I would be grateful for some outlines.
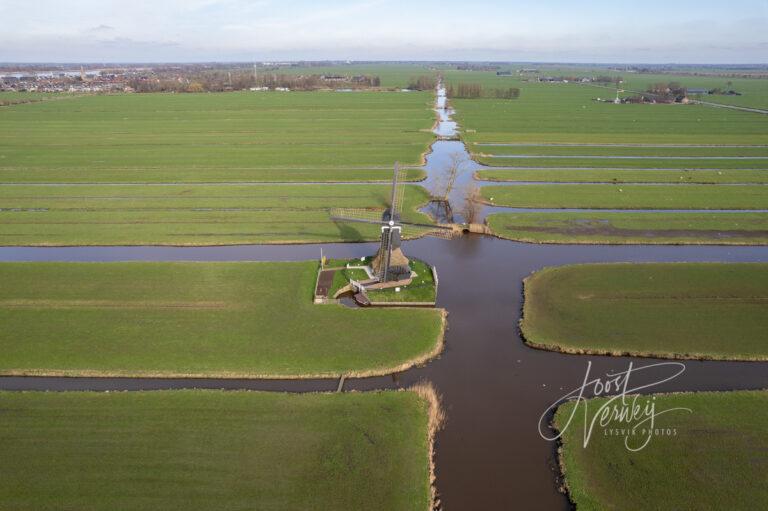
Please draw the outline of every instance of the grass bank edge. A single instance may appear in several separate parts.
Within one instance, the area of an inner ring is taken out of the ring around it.
[[[494,228],[493,224],[511,213],[491,213],[485,218],[486,233],[500,239],[533,244],[578,245],[659,245],[682,246],[763,246],[768,245],[768,238],[747,241],[736,239],[720,238],[716,239],[703,237],[687,239],[667,239],[660,237],[629,238],[625,240],[619,239],[602,239],[590,238],[586,235],[577,234],[565,239],[544,239],[522,235],[515,235],[502,228]],[[747,211],[734,213],[735,214],[750,214]],[[667,213],[671,215],[679,215],[687,213]],[[614,215],[618,213],[611,212],[606,214]],[[622,211],[620,214],[629,214]]]
[[[564,406],[571,404],[574,401],[567,401],[559,404],[549,422],[550,427],[558,437],[555,442],[558,472],[557,477],[558,491],[564,494],[568,499],[570,504],[575,507],[578,505],[574,498],[574,493],[577,492],[585,498],[590,498],[589,502],[581,502],[581,505],[597,506],[599,504],[595,501],[580,488],[576,491],[574,487],[579,483],[574,484],[573,478],[568,478],[568,463],[566,462],[565,443],[562,436],[564,431],[559,428],[558,419]],[[682,391],[676,392],[650,393],[650,395],[658,397],[673,396],[719,396],[731,394],[748,393],[768,393],[768,388],[759,388],[757,389],[731,390]],[[582,478],[583,474],[578,474],[576,478],[578,480]],[[596,399],[606,399],[604,398],[589,398],[588,401]]]
[[[757,242],[727,241],[721,240],[714,241],[700,240],[694,240],[689,242],[681,241],[667,241],[658,239],[646,241],[645,240],[631,239],[626,241],[588,240],[579,239],[559,240],[544,240],[522,236],[514,236],[502,233],[495,232],[489,227],[489,234],[499,239],[523,243],[545,245],[592,245],[596,246],[607,245],[641,245],[694,246],[763,246],[768,245],[768,240]]]
[[[50,369],[0,369],[0,376],[43,377],[102,378],[165,378],[188,379],[210,378],[223,379],[256,379],[273,380],[296,379],[317,379],[362,378],[388,375],[405,371],[415,367],[422,366],[439,356],[443,352],[448,311],[443,308],[438,308],[440,316],[440,328],[432,349],[419,355],[394,366],[380,366],[364,370],[356,370],[341,372],[298,373],[294,374],[272,373],[234,372],[219,371],[190,373],[167,371],[109,371],[68,369],[64,370]],[[317,307],[342,306],[334,304],[316,305]],[[407,309],[410,307],[390,307],[390,309]],[[361,313],[365,313],[364,309],[352,309]]]
[[[311,298],[319,265],[316,261],[275,263],[266,261],[218,262],[187,261],[163,263],[141,262],[86,262],[0,263],[0,273],[9,277],[0,310],[10,326],[0,341],[9,350],[0,374],[22,376],[97,377],[133,377],[311,379],[386,375],[428,362],[443,351],[447,311],[435,308],[394,307],[388,310],[358,309],[335,304],[313,304]],[[173,305],[181,295],[193,301],[186,305],[194,307],[202,294],[220,305],[196,314]],[[392,326],[388,335],[380,335],[370,328],[378,322]],[[167,311],[151,312],[157,304],[171,303]],[[119,329],[110,335],[110,329],[100,329],[104,322]],[[92,351],[113,354],[107,361],[103,355],[91,356]],[[51,350],[51,331],[59,335]],[[313,331],[311,324],[326,325],[321,331]],[[37,278],[38,285],[29,285],[28,278]],[[51,296],[50,289],[68,289]],[[70,306],[71,299],[87,301]],[[64,299],[66,305],[60,308],[57,299]],[[335,330],[346,321],[350,327]],[[61,344],[63,351],[51,354]],[[223,320],[232,324],[222,329]]]
[[[432,511],[440,505],[436,486],[435,461],[435,439],[437,432],[441,430],[444,425],[446,417],[441,396],[430,381],[422,380],[410,386],[402,388],[361,391],[354,390],[343,392],[343,394],[371,395],[396,393],[411,393],[421,402],[425,410],[426,428],[424,429],[426,449],[426,465],[428,472],[426,483],[428,488],[427,505],[426,511]],[[293,392],[240,389],[231,390],[219,389],[188,389],[160,389],[131,391],[130,394],[172,395],[181,393],[214,395],[219,394],[281,395],[285,397],[310,396],[331,396],[340,393],[336,391],[310,391],[297,394]],[[44,390],[24,390],[18,391],[0,390],[0,398],[4,394],[25,395],[33,395],[48,394]],[[92,392],[72,390],[59,393],[67,395],[80,394],[93,394]],[[128,392],[113,392],[112,395],[126,394]],[[95,394],[109,395],[109,392],[98,392]]]
[[[523,279],[523,299],[521,316],[518,322],[518,328],[523,342],[528,346],[535,349],[575,355],[586,355],[624,357],[653,358],[661,359],[682,360],[732,361],[755,362],[761,362],[768,361],[768,354],[755,356],[735,356],[693,352],[683,353],[659,351],[629,350],[617,349],[577,348],[563,345],[550,339],[541,338],[526,322],[526,318],[530,316],[531,312],[529,308],[532,300],[530,295],[531,279],[546,273],[555,271],[565,268],[585,267],[601,265],[624,266],[628,267],[639,263],[625,262],[616,263],[581,263],[556,266],[547,266],[531,273]],[[748,265],[753,263],[739,263],[708,262],[695,264],[705,264],[714,266],[721,265],[744,264]],[[661,263],[661,264],[678,265],[685,265],[690,263],[684,262]],[[655,264],[653,263],[640,263],[644,264]]]
[[[446,415],[445,410],[442,404],[442,397],[437,391],[432,383],[428,381],[421,381],[404,390],[416,393],[422,400],[426,402],[428,409],[428,416],[427,439],[429,475],[430,501],[428,511],[431,511],[440,508],[440,503],[436,485],[435,444],[437,432],[443,428],[446,420]]]

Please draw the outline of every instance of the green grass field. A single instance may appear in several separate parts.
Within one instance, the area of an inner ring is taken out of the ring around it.
[[[656,428],[677,431],[674,435],[654,435],[646,447],[636,452],[627,451],[624,444],[625,436],[610,436],[603,433],[606,429],[627,429],[627,424],[611,422],[604,428],[597,426],[587,447],[583,448],[585,417],[581,412],[575,414],[572,422],[564,432],[561,458],[570,497],[580,511],[625,510],[654,510],[669,509],[694,511],[704,509],[751,510],[768,508],[768,473],[765,454],[768,449],[768,391],[738,391],[734,392],[656,395],[655,403],[656,411],[678,408],[689,408],[691,412],[677,411],[656,418]],[[563,428],[573,409],[574,403],[566,403],[558,409],[555,421],[557,427]],[[593,411],[605,402],[605,398],[587,400]]]
[[[718,76],[696,76],[672,72],[663,74],[618,72],[604,68],[570,68],[562,66],[538,66],[541,76],[573,76],[584,77],[605,76],[622,77],[621,89],[628,91],[644,91],[655,83],[667,83],[675,80],[687,88],[726,89],[731,88],[743,94],[740,96],[714,95],[690,95],[694,99],[700,99],[708,102],[755,108],[768,109],[768,79]],[[530,85],[522,79],[536,79],[537,73],[521,75],[517,72],[522,66],[502,66],[502,70],[513,70],[513,76],[496,76],[495,72],[472,72],[452,70],[445,71],[446,79],[449,83],[480,83],[486,88],[520,87]],[[616,96],[613,84],[607,88],[570,83],[568,84],[541,84],[541,86],[579,88],[591,90],[592,97],[612,98]],[[632,92],[622,92],[620,96],[630,96]],[[709,73],[713,70],[700,70]],[[726,74],[733,71],[723,70]]]
[[[318,265],[314,262],[294,263],[0,263],[0,323],[4,326],[0,334],[0,374],[123,375],[127,376],[156,375],[239,377],[300,377],[390,373],[434,356],[442,347],[442,311],[434,309],[352,309],[337,305],[314,305],[312,301]]]
[[[705,145],[766,145],[768,141],[768,118],[764,115],[693,105],[617,105],[592,101],[603,92],[598,89],[567,84],[542,84],[511,79],[507,84],[522,89],[518,100],[480,99],[455,99],[450,102],[456,109],[455,117],[462,129],[462,138],[469,143],[506,143],[643,144],[661,145],[680,144]],[[495,153],[503,154],[511,148],[482,146],[482,151],[471,145],[472,152]],[[494,165],[505,165],[509,162],[496,160]]]
[[[747,360],[768,360],[768,340],[765,335],[768,328],[768,263],[653,263],[649,264],[591,264],[546,268],[525,279],[525,300],[521,328],[527,343],[535,347],[577,353],[631,354],[660,357]]]
[[[482,197],[493,205],[526,208],[649,209],[766,209],[768,205],[768,187],[761,185],[742,185],[726,186],[694,185],[689,186],[586,184],[539,185],[535,184],[518,186],[486,186],[481,189]]]
[[[585,169],[594,168],[686,169],[768,169],[768,146],[681,146],[659,145],[630,146],[605,144],[601,145],[568,145],[546,144],[485,145],[481,143],[469,145],[478,161],[490,166],[535,167],[572,167]]]
[[[0,113],[0,245],[206,245],[297,242],[359,241],[378,237],[374,230],[331,223],[327,210],[332,207],[362,207],[384,209],[389,192],[386,185],[263,184],[281,182],[390,181],[394,162],[417,165],[435,136],[429,131],[434,121],[430,93],[286,93],[152,94],[89,95],[4,107]],[[423,222],[428,218],[411,211],[427,197],[421,187],[408,187],[406,214]],[[421,179],[425,175],[422,169],[409,169],[409,179]]]
[[[0,110],[0,183],[29,182],[68,183],[287,181],[385,180],[390,178],[393,161],[399,161],[405,165],[418,165],[433,136],[430,130],[435,120],[430,93],[370,93],[342,94],[330,92],[253,93],[243,92],[220,94],[146,94],[92,95],[6,107]]]
[[[115,509],[216,510],[268,509],[273,510],[319,509],[350,510],[428,510],[430,502],[428,403],[413,392],[391,392],[290,395],[281,393],[202,391],[161,391],[157,392],[87,393],[0,392],[0,457],[7,461],[0,469],[0,508],[47,510],[69,509],[110,511]]]
[[[477,172],[478,179],[493,181],[568,182],[601,183],[658,183],[707,184],[768,183],[768,172],[763,170],[744,170],[740,169],[716,170],[652,170],[608,169],[530,168],[529,169],[520,168],[516,169],[502,169],[482,170]]]
[[[36,186],[29,185],[0,186],[0,245],[29,245],[50,246],[73,245],[218,245],[259,243],[359,241],[377,239],[380,235],[376,227],[332,222],[328,210],[333,207],[357,207],[384,210],[391,192],[389,185],[356,185],[219,185],[199,186],[189,185],[167,186],[131,185]],[[406,187],[404,217],[423,222],[432,222],[427,216],[414,210],[429,199],[425,188],[416,185]]]
[[[463,138],[474,158],[485,165],[517,168],[480,170],[477,177],[493,181],[524,181],[562,185],[484,186],[481,194],[490,204],[517,208],[763,210],[768,204],[768,190],[763,185],[768,181],[768,116],[696,105],[617,105],[592,101],[611,92],[600,88],[571,84],[550,84],[524,80],[522,76],[497,77],[494,73],[450,72],[446,73],[448,83],[477,82],[488,88],[513,86],[522,89],[519,99],[452,99]],[[752,213],[740,215],[677,213],[533,213],[494,213],[487,218],[492,231],[501,237],[524,241],[562,243],[636,243],[763,244],[768,242],[768,215]],[[734,80],[734,88],[750,92],[745,96],[753,107],[768,99],[768,81],[757,79]],[[714,83],[717,79],[687,80],[691,77],[631,75],[632,80],[675,80],[697,86],[706,81]],[[597,71],[584,68],[573,70],[545,67],[541,74],[591,76]],[[682,182],[693,186],[671,186]]]
[[[496,213],[488,216],[487,223],[495,235],[511,240],[539,243],[622,244],[692,244],[755,245],[768,244],[768,213],[724,213],[606,212],[602,213],[586,212],[559,212],[551,213],[528,212],[524,213]]]
[[[553,168],[562,167],[578,169],[622,168],[631,169],[649,169],[660,170],[671,169],[683,171],[693,169],[725,170],[723,169],[768,170],[768,159],[762,158],[747,158],[731,159],[727,157],[707,159],[699,158],[682,159],[672,158],[623,158],[619,156],[613,157],[592,157],[588,156],[578,157],[550,157],[546,155],[532,156],[508,156],[509,151],[505,151],[498,156],[475,156],[479,163],[490,166],[519,167],[527,168],[532,167]],[[487,148],[483,146],[483,154],[487,153]]]

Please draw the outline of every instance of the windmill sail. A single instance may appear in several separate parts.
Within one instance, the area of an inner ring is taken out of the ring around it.
[[[400,219],[403,207],[405,187],[404,184],[406,180],[407,170],[399,166],[399,163],[395,163],[393,179],[392,196],[390,203],[391,219],[396,221]]]
[[[395,164],[389,205],[385,211],[360,208],[332,208],[329,214],[334,221],[363,223],[380,226],[380,245],[371,265],[373,272],[380,283],[395,282],[410,279],[411,275],[409,260],[403,253],[401,247],[402,236],[417,237],[426,235],[447,238],[453,237],[457,232],[452,226],[445,226],[423,223],[401,221],[401,215],[404,203],[406,170]]]

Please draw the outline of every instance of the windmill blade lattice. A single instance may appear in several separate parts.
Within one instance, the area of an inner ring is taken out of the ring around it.
[[[334,208],[330,210],[331,219],[335,221],[363,223],[380,226],[380,244],[376,255],[371,262],[371,267],[380,283],[396,285],[401,282],[410,282],[412,272],[408,258],[402,252],[401,243],[404,236],[410,237],[431,236],[450,239],[460,232],[451,226],[412,222],[401,222],[400,215],[403,209],[407,171],[395,163],[389,207],[384,211],[374,209],[356,208]]]
[[[402,212],[405,192],[405,183],[407,175],[407,169],[400,167],[397,162],[394,169],[392,197],[391,200],[390,209],[393,220],[398,220]]]
[[[445,239],[452,239],[461,233],[452,227],[424,224],[402,223],[402,233],[405,238],[412,238],[426,236],[435,237]]]
[[[382,219],[383,211],[379,210],[362,208],[331,208],[330,213],[331,219],[335,221],[344,221],[383,224]]]

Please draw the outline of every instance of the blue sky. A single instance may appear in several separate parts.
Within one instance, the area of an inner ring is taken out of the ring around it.
[[[0,62],[136,61],[141,62],[172,61],[341,59],[360,60],[481,60],[581,62],[768,63],[768,0],[691,1],[687,0],[629,2],[593,0],[517,1],[389,0],[333,1],[285,0],[119,0],[0,0]]]

